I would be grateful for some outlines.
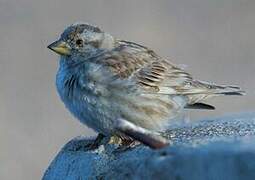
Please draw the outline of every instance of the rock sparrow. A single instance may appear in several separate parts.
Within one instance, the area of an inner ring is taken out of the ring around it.
[[[144,46],[131,42],[117,39],[97,27],[84,23],[76,23],[66,28],[57,41],[49,45],[48,48],[61,55],[59,69],[56,78],[57,91],[65,105],[76,118],[89,127],[100,133],[99,140],[104,136],[118,136],[127,138],[129,136],[150,146],[155,148],[162,147],[157,143],[150,143],[150,138],[143,130],[154,132],[163,131],[167,126],[169,122],[182,112],[184,108],[207,109],[214,109],[213,106],[202,103],[205,99],[215,96],[222,95],[242,95],[243,93],[238,86],[225,86],[217,85],[193,79],[191,75],[167,60],[161,57],[152,50]],[[123,123],[118,122],[120,119],[128,124],[133,123],[129,128],[122,128]],[[138,127],[138,133],[130,133],[130,129],[136,131],[134,127]],[[143,131],[139,131],[142,127]]]

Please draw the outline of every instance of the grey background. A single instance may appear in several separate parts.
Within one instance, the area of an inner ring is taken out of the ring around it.
[[[254,99],[255,39],[255,0],[249,0],[130,0],[126,1],[114,0],[74,0],[46,0],[42,1],[28,0],[0,0],[0,119],[0,179],[21,179],[27,180],[40,179],[45,169],[61,147],[70,139],[78,135],[92,135],[93,131],[83,126],[70,115],[58,98],[55,88],[55,75],[58,64],[58,56],[45,47],[57,38],[66,26],[77,21],[83,21],[95,24],[119,38],[130,40],[149,46],[161,55],[170,59],[177,64],[188,64],[187,70],[197,78],[218,83],[238,84],[248,91],[248,95],[244,97],[231,97],[211,99],[209,102],[217,106],[217,111],[209,112],[190,112],[192,119],[207,117],[218,116],[231,113],[253,111],[255,107]]]

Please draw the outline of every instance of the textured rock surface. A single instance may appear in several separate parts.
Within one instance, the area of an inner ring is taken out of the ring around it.
[[[168,131],[165,135],[172,140],[172,145],[164,149],[158,150],[152,150],[141,145],[131,150],[123,152],[115,152],[116,147],[113,145],[100,146],[100,148],[94,151],[86,151],[85,145],[91,140],[81,137],[75,138],[65,145],[51,164],[45,173],[43,179],[46,180],[65,180],[98,179],[156,179],[199,180],[210,179],[208,180],[229,179],[233,180],[242,179],[255,179],[255,113],[245,113],[247,114],[236,115],[189,124],[181,127],[177,126]]]

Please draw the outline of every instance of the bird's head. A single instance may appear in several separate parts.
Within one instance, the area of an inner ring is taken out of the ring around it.
[[[88,56],[92,55],[100,50],[108,49],[112,49],[114,46],[114,38],[110,35],[104,32],[100,29],[98,27],[83,23],[75,23],[65,29],[58,40],[49,45],[48,48],[61,55],[62,56],[70,56],[80,54],[84,54],[82,55]]]

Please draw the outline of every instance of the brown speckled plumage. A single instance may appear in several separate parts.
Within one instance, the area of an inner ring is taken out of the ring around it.
[[[150,130],[159,131],[167,127],[168,122],[180,114],[185,107],[205,108],[212,109],[212,106],[207,106],[199,102],[205,99],[219,94],[234,95],[240,95],[244,92],[237,87],[229,86],[221,86],[195,80],[191,75],[172,63],[166,59],[159,56],[153,50],[138,44],[128,41],[118,40],[109,34],[104,32],[98,28],[87,24],[74,24],[66,29],[59,40],[48,47],[61,55],[60,66],[57,76],[57,88],[61,98],[67,107],[79,120],[100,133],[107,135],[113,135],[119,133],[115,126],[117,119],[121,118],[136,125]]]

